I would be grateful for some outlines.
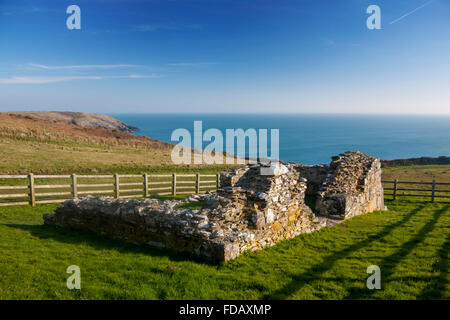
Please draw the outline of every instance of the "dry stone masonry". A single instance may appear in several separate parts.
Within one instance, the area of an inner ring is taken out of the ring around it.
[[[115,238],[139,244],[144,244],[177,252],[191,254],[214,261],[225,261],[235,258],[247,250],[255,251],[275,244],[280,241],[317,230],[325,226],[337,224],[340,219],[384,208],[380,163],[379,159],[371,157],[359,152],[348,152],[334,158],[330,166],[309,166],[293,163],[284,163],[277,166],[271,176],[260,174],[263,165],[259,164],[249,165],[221,174],[221,187],[216,194],[192,195],[182,200],[166,200],[146,199],[134,200],[116,199],[109,197],[85,197],[66,201],[51,215],[44,215],[44,223],[48,225],[69,226],[77,229],[88,230]],[[304,201],[306,192],[317,193],[317,213],[313,213]],[[204,205],[197,211],[185,205],[200,201]]]
[[[384,210],[384,193],[381,182],[381,163],[378,158],[372,157],[360,152],[347,152],[333,158],[329,168],[329,172],[318,194],[316,205],[316,210],[319,215],[342,219],[378,210]]]

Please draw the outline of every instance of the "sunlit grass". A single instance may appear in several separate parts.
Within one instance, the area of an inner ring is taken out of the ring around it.
[[[52,213],[57,205],[0,208],[0,299],[262,299],[449,299],[448,258],[450,243],[450,207],[446,204],[402,201],[387,202],[390,211],[377,212],[353,218],[341,225],[297,237],[256,253],[248,253],[232,261],[218,265],[207,264],[167,252],[108,239],[95,234],[48,226],[43,226],[42,213]],[[70,265],[77,265],[81,267],[82,290],[69,291],[66,286],[66,268]],[[380,266],[382,275],[382,289],[373,291],[366,289],[367,267],[373,264]]]

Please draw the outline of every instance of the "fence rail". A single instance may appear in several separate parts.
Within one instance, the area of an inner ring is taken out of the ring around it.
[[[0,175],[0,206],[31,205],[53,203],[57,203],[83,195],[112,195],[116,198],[148,197],[150,195],[171,195],[200,193],[217,190],[219,186],[219,174],[155,174],[143,174],[85,175],[35,175],[31,173],[27,175]],[[15,182],[7,185],[7,180]]]
[[[384,191],[392,191],[392,193],[385,193],[385,195],[392,196],[392,200],[396,200],[398,196],[407,197],[421,197],[430,198],[431,202],[434,202],[436,198],[445,198],[450,199],[450,195],[445,195],[446,193],[450,193],[450,190],[438,188],[440,186],[450,186],[450,183],[437,182],[434,180],[431,182],[424,182],[402,181],[396,179],[392,181],[382,181],[383,184],[392,185],[392,187],[384,187]],[[416,188],[406,187],[409,185],[416,185],[421,187]],[[430,188],[422,187],[427,185],[431,186]],[[408,185],[404,187],[400,185]],[[412,192],[419,192],[417,193],[410,193]]]
[[[135,174],[93,175],[35,175],[31,173],[27,175],[0,175],[0,206],[30,205],[54,203],[62,202],[69,199],[87,195],[108,195],[117,198],[124,198],[147,197],[151,195],[171,195],[200,193],[208,191],[215,191],[219,186],[219,174],[143,174],[139,175]],[[396,179],[392,181],[382,180],[386,196],[391,196],[394,201],[400,196],[405,197],[421,197],[428,198],[433,202],[437,199],[450,199],[450,183],[433,182],[400,181]],[[7,180],[13,180],[14,183],[6,184]],[[418,188],[412,188],[415,184]]]

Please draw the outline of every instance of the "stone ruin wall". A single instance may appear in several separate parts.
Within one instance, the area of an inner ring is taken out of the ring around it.
[[[161,201],[154,199],[129,200],[106,197],[87,197],[65,201],[56,211],[54,215],[44,215],[45,224],[72,227],[76,229],[88,230],[138,244],[146,244],[156,247],[169,249],[176,252],[193,254],[215,261],[231,260],[247,250],[255,250],[274,245],[280,240],[292,238],[302,233],[313,231],[321,227],[321,222],[303,202],[306,183],[290,165],[278,167],[283,171],[274,176],[263,176],[259,175],[260,165],[255,165],[236,169],[221,175],[222,187],[217,194],[198,195],[190,196],[184,200],[171,200]],[[201,200],[207,203],[201,210],[183,209],[182,204],[195,202]]]
[[[372,157],[360,152],[348,152],[334,157],[330,165],[330,171],[318,194],[315,210],[319,215],[342,219],[371,212],[378,210],[384,210],[384,193],[381,181],[381,163],[378,158]]]
[[[170,200],[162,201],[154,199],[127,200],[108,197],[87,197],[65,201],[52,215],[44,215],[44,223],[48,225],[67,226],[83,230],[88,230],[126,241],[193,255],[213,261],[224,261],[232,259],[249,250],[255,251],[273,245],[282,240],[292,238],[303,233],[311,232],[354,215],[384,209],[381,182],[381,170],[378,159],[356,152],[349,152],[334,158],[330,166],[308,166],[292,163],[279,164],[272,176],[259,175],[262,165],[249,165],[221,174],[221,187],[216,194],[192,195],[182,200]],[[316,214],[305,204],[304,200],[306,192],[317,193]],[[199,210],[182,207],[186,204],[192,203],[204,200],[205,205]]]

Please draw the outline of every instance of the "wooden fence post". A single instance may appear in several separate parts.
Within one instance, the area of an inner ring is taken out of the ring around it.
[[[148,191],[149,193],[148,186],[148,174],[145,173],[143,176],[144,178],[144,196],[145,198],[148,197]]]
[[[117,173],[115,174],[114,175],[114,179],[115,197],[117,200],[120,196],[119,176]]]
[[[173,173],[172,176],[172,195],[175,196],[177,191],[176,188],[176,181],[177,181],[176,177],[176,173]]]
[[[77,183],[77,178],[76,174],[72,174],[71,176],[72,182],[72,194],[73,198],[78,198]]]
[[[35,194],[34,176],[33,173],[29,173],[28,177],[29,183],[29,189],[30,205],[34,207],[36,205]]]
[[[196,173],[196,178],[195,193],[198,194],[200,193],[200,174],[198,173]]]
[[[220,175],[218,174],[216,174],[216,192],[220,187]]]
[[[396,200],[396,196],[397,190],[398,179],[395,179],[394,182],[393,198],[393,200]]]
[[[436,183],[434,179],[432,182],[432,189],[431,202],[434,202],[435,196],[435,187]]]

